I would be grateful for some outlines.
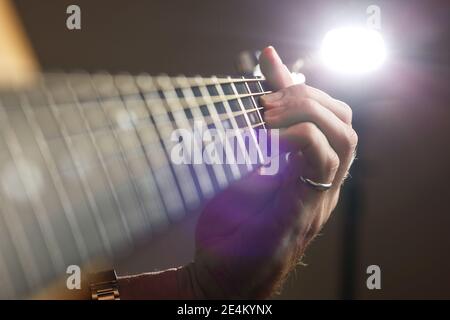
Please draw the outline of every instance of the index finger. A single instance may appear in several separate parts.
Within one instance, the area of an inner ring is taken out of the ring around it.
[[[283,63],[281,59],[275,49],[271,46],[264,48],[261,54],[259,63],[262,71],[267,80],[273,88],[275,90],[279,90],[290,86],[295,83],[288,68]]]

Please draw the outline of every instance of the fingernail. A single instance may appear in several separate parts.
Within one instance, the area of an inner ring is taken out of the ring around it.
[[[283,96],[283,92],[281,91],[277,91],[277,92],[265,95],[261,97],[261,99],[263,103],[269,103],[274,102],[282,98]]]
[[[278,64],[282,64],[282,61],[279,55],[276,50],[273,46],[269,46],[268,48],[271,52],[272,58],[273,63]]]

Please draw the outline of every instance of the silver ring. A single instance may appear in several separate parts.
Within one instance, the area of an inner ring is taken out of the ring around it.
[[[317,190],[324,191],[325,191],[331,188],[332,187],[332,183],[320,183],[310,180],[312,179],[305,178],[302,176],[300,176],[300,180],[307,185]]]

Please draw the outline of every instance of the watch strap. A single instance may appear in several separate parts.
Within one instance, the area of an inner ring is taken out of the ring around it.
[[[119,290],[117,276],[115,270],[109,270],[92,274],[89,276],[91,299],[94,300],[120,300]]]

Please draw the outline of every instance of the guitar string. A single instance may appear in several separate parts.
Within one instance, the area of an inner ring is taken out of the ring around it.
[[[256,96],[260,96],[268,92],[261,92],[263,93],[246,94],[226,96],[225,98],[229,100],[236,100],[241,99],[245,97]],[[236,111],[231,114],[236,118],[241,115],[249,114],[256,110],[257,111],[263,108],[255,108],[253,109],[247,109],[243,111]],[[224,84],[244,82],[250,80],[248,79],[238,79],[233,81],[228,80],[218,81],[210,81],[209,84],[217,84],[217,82]],[[214,124],[213,121],[209,121],[213,118],[210,116],[203,116],[204,124],[209,125]],[[198,103],[200,102],[204,103],[209,102],[204,97],[198,98],[197,97],[193,100]],[[195,108],[199,108],[199,105],[192,105],[192,97],[189,102],[186,103],[189,109]],[[217,97],[210,97],[213,102],[221,102],[223,103],[222,99],[217,99]],[[184,97],[180,97],[179,101],[185,102],[188,100]],[[229,120],[221,114],[220,115],[221,120]],[[250,79],[252,81],[260,81],[260,79]],[[254,124],[253,127],[259,126],[259,124]],[[206,83],[203,81],[198,85],[202,85],[202,83]],[[189,85],[186,87],[192,89]],[[154,116],[159,116],[158,114]],[[69,134],[66,135],[70,136]],[[57,105],[60,106],[60,104]]]
[[[209,168],[206,164],[201,166],[195,166],[194,170],[199,167],[202,174],[199,177],[198,181],[201,189],[203,188],[206,192],[202,192],[208,199],[213,195],[215,188],[219,189],[223,186],[225,187],[227,184],[227,179],[225,169],[222,165],[214,164],[209,166]],[[176,78],[176,84],[186,87],[183,89],[181,89],[182,95],[185,99],[190,99],[195,98],[193,90],[187,86],[188,80],[184,77],[181,76]],[[198,119],[204,118],[199,108],[191,108],[191,114],[193,119],[197,118]],[[198,155],[200,150],[202,150],[202,144],[198,141],[194,141],[193,146],[194,155],[196,154]],[[184,121],[184,122],[189,124],[191,127],[196,125],[187,117],[186,112],[180,112],[180,116]]]
[[[250,114],[256,111],[258,111],[264,109],[260,107],[258,108],[246,109],[241,111],[237,111],[231,112],[235,119],[236,118],[241,115]],[[212,117],[210,116],[204,116],[201,118],[196,120],[203,120],[204,125],[211,125],[215,124],[212,120],[211,122]],[[264,127],[264,122],[253,124],[252,123],[252,127],[255,128],[262,126]],[[220,115],[221,120],[229,120],[232,118],[226,117],[225,113]],[[258,93],[252,95],[254,96],[260,96],[264,94],[266,94],[266,92],[262,93]],[[232,99],[238,99],[235,98],[240,96],[238,95],[234,96],[231,96]],[[191,103],[191,108],[198,108],[198,106],[194,106]],[[206,103],[208,101],[205,99],[200,99],[203,100],[201,101]],[[64,135],[72,136],[74,136],[67,133]],[[149,118],[145,118],[146,121],[150,120]],[[180,99],[186,99],[185,97],[181,97]],[[190,121],[195,121],[196,119],[194,118]],[[134,122],[133,125],[137,125]],[[244,96],[248,96],[250,95],[246,95]],[[162,113],[160,114],[164,114],[166,113]],[[98,131],[100,130],[96,130],[94,131]],[[129,150],[125,150],[123,151],[127,151]],[[157,116],[157,114],[154,115]],[[197,101],[199,100],[198,98]],[[105,129],[104,127],[103,130]]]
[[[153,104],[150,105],[144,98],[143,103],[145,112],[149,119],[148,124],[152,131],[150,135],[140,134],[142,130],[137,130],[136,124],[132,123],[134,129],[138,135],[139,143],[142,147],[143,153],[149,167],[153,168],[158,188],[166,205],[169,221],[173,222],[173,218],[170,214],[179,213],[186,210],[187,199],[189,199],[189,192],[194,190],[188,191],[179,184],[177,178],[187,175],[186,168],[173,168],[169,166],[162,167],[166,170],[159,170],[158,165],[161,160],[165,164],[169,161],[168,157],[167,142],[162,139],[163,130],[170,130],[165,127],[161,127],[161,121],[152,121],[152,116],[155,112],[155,108],[159,108],[166,111],[161,113],[164,117],[168,117],[166,109],[163,103]],[[154,145],[158,151],[155,154],[155,148],[147,148],[148,146],[143,143],[142,139],[149,139],[147,138],[159,138],[160,143]],[[160,158],[155,158],[158,153]],[[166,191],[171,189],[171,193]],[[130,111],[127,107],[129,113]]]
[[[84,261],[88,258],[88,250],[82,235],[80,227],[76,219],[76,214],[71,202],[69,200],[69,195],[63,182],[60,175],[58,173],[57,166],[52,156],[47,143],[40,127],[36,120],[33,110],[29,105],[25,97],[22,96],[20,106],[24,116],[34,136],[36,144],[45,163],[58,197],[74,238],[77,249],[81,259]]]
[[[152,115],[148,117],[144,117],[130,122],[138,129],[143,129],[147,128],[150,124]],[[108,125],[97,129],[93,129],[92,132],[94,134],[107,133],[111,130],[111,126],[115,129],[121,129],[125,131],[129,130],[127,126],[124,130],[119,124],[115,123],[110,126]],[[192,118],[188,121],[191,123],[199,122],[207,127],[215,124],[211,116],[206,116],[204,117]],[[259,110],[263,110],[262,106],[257,108],[247,109],[244,111],[232,111],[231,113],[235,119],[240,116],[247,114],[251,114]],[[250,128],[254,128],[261,125],[265,129],[264,125],[267,123],[264,121],[250,124]],[[227,121],[232,119],[225,114],[223,114],[219,117],[221,121]],[[47,137],[46,140],[50,142],[55,140],[62,139],[62,136],[57,136],[55,137]],[[80,136],[85,134],[85,132],[68,134],[66,136],[73,137]],[[167,126],[167,125],[174,122],[170,120],[168,121],[158,121],[163,125]],[[237,129],[249,129],[249,126],[245,126]],[[170,137],[164,137],[167,139]],[[124,151],[128,151],[126,148]]]
[[[87,130],[90,142],[94,148],[97,158],[100,164],[101,171],[103,171],[106,181],[111,193],[113,200],[115,206],[119,215],[122,227],[129,243],[133,243],[133,239],[130,228],[130,221],[126,218],[126,214],[122,204],[119,198],[117,190],[110,173],[106,166],[105,162],[103,158],[103,154],[100,149],[91,129],[90,124],[85,114],[85,109],[80,106],[78,98],[69,83],[68,87],[71,92],[73,97],[75,101],[76,108],[82,120],[84,128]]]
[[[231,114],[236,118],[241,115],[247,115],[253,113],[255,110],[260,115],[259,110],[264,109],[260,107],[260,108],[245,109],[241,111],[235,111]],[[229,100],[236,100],[239,102],[239,97],[259,96],[269,93],[267,92],[259,92],[259,93],[239,95],[238,94],[229,96],[228,97]],[[193,118],[191,121],[199,120],[203,120],[203,123],[208,126],[215,124],[214,121],[210,121],[212,117],[203,115],[202,119],[197,119]],[[225,83],[235,83],[244,82],[249,79],[237,79],[233,81],[229,80],[223,80],[218,82]],[[263,120],[261,123],[252,124],[248,123],[248,127],[257,128],[261,126],[265,129],[264,122]],[[224,116],[224,114],[219,114],[222,121],[230,120],[232,118]],[[192,105],[191,103],[187,103],[190,109],[197,108],[201,107],[198,105]],[[201,101],[204,103],[208,102],[206,98],[202,97],[201,99],[195,99],[195,101]],[[155,113],[154,117],[171,112],[166,109],[164,113],[156,114]],[[178,97],[178,101],[187,101],[186,97]],[[205,79],[199,78],[202,81],[196,85],[201,86]],[[211,84],[217,83],[217,81],[212,80],[208,82]],[[174,120],[169,120],[164,124],[172,123]],[[250,79],[256,82],[261,80],[260,79]],[[192,89],[192,86],[186,86],[186,88]],[[143,119],[147,121],[150,119],[149,118]],[[163,98],[159,100],[164,102]],[[220,99],[216,101],[218,101],[223,103]],[[159,90],[164,92],[165,90]],[[133,125],[137,125],[134,122]],[[141,102],[141,100],[138,101]]]
[[[225,130],[224,123],[219,117],[218,110],[214,103],[210,92],[207,88],[207,86],[203,85],[204,79],[196,78],[196,83],[199,89],[201,96],[205,98],[207,109],[210,114],[214,124],[214,128],[217,129],[216,133],[222,143],[221,147],[225,153],[229,147],[230,149],[230,142],[228,139],[224,139]],[[239,177],[240,173],[235,162],[231,158],[234,156],[230,155],[230,164],[224,168],[226,175],[226,180],[233,180]],[[195,91],[191,89],[193,92]]]
[[[254,105],[257,105],[254,98],[273,92],[271,91],[265,91],[253,93],[227,95],[223,96],[212,96],[208,94],[208,100],[205,96],[197,97],[190,97],[188,98],[184,96],[180,97],[161,98],[160,96],[148,96],[160,92],[164,95],[166,91],[164,87],[158,87],[154,85],[152,76],[147,76],[147,82],[151,82],[152,90],[148,91],[142,91],[142,87],[137,88],[136,84],[132,83],[134,94],[120,93],[116,86],[118,81],[113,82],[113,87],[116,92],[114,96],[108,95],[107,97],[100,95],[100,99],[105,100],[106,103],[115,101],[111,99],[119,99],[131,103],[134,101],[142,102],[142,100],[149,100],[154,104],[158,103],[167,104],[169,99],[174,99],[182,105],[182,108],[176,108],[176,111],[186,111],[195,108],[201,108],[208,103],[223,103],[235,100],[239,103],[242,103],[241,99],[248,98],[252,100]],[[183,78],[191,81],[188,86],[173,86],[173,90],[184,88],[193,90],[193,87],[197,87],[209,85],[226,84],[242,83],[246,85],[248,91],[250,91],[247,82],[255,82],[262,90],[261,82],[263,78],[248,79],[210,78],[212,79],[198,77],[196,78]],[[94,97],[93,101],[82,101],[80,98],[78,102],[81,106],[89,106],[90,103],[98,103]],[[166,114],[173,114],[173,110],[168,110],[166,105],[165,110],[162,114],[154,114],[154,117],[163,116]],[[74,103],[58,103],[58,106],[63,107],[66,105],[72,106]],[[102,78],[112,78],[112,75],[101,75]],[[180,77],[174,78],[169,78],[170,82],[177,79],[184,79]],[[136,96],[140,99],[132,100],[128,99]],[[234,115],[236,117],[240,115],[238,110]],[[207,119],[212,117],[209,114],[208,116],[202,115]],[[262,120],[261,115],[258,108],[257,113]],[[164,76],[159,76],[154,79],[160,79]],[[257,110],[252,108],[248,113]],[[74,86],[74,92],[79,93],[76,89]],[[93,74],[92,78],[99,75]],[[123,77],[119,74],[118,78]],[[126,76],[127,78],[132,76]],[[198,82],[193,82],[194,80]]]
[[[22,159],[25,159],[24,151],[22,147],[24,145],[20,141],[16,133],[11,126],[11,121],[8,116],[4,107],[0,104],[0,112],[1,116],[3,133],[6,137],[5,139],[7,147],[17,171],[19,179],[24,188],[24,192],[32,209],[33,215],[36,220],[38,227],[43,238],[43,242],[47,249],[50,255],[50,267],[56,272],[61,271],[64,266],[63,254],[60,245],[56,240],[56,236],[53,228],[50,222],[50,215],[45,206],[42,198],[33,193],[32,186],[26,182],[29,178],[26,173],[20,166]]]
[[[112,132],[113,140],[119,151],[121,160],[125,167],[128,176],[139,203],[140,207],[146,214],[147,225],[150,225],[150,230],[147,230],[147,234],[153,231],[153,221],[150,221],[150,216],[158,215],[160,217],[165,214],[166,208],[162,201],[162,196],[160,193],[152,172],[152,168],[149,168],[148,172],[143,177],[136,173],[137,168],[136,165],[136,159],[134,158],[127,157],[123,141],[119,137],[119,133],[117,127],[108,115],[107,110],[102,101],[99,101],[101,111],[105,118],[110,132]],[[90,78],[90,82],[94,90],[96,98],[100,98],[97,89]],[[151,206],[148,201],[143,200],[148,198],[158,193],[159,193],[159,197],[152,197]],[[150,189],[149,196],[143,193],[149,189]],[[133,160],[134,166],[131,164]],[[145,180],[145,184],[141,183]],[[141,179],[139,184],[139,178]]]
[[[39,82],[43,83],[52,82],[56,80],[56,84],[61,81],[60,77],[74,79],[78,78],[82,80],[81,82],[85,82],[87,78],[91,78],[94,83],[98,82],[103,86],[109,82],[117,83],[125,79],[126,81],[135,82],[138,87],[142,88],[146,87],[152,91],[156,89],[154,83],[155,79],[169,77],[171,80],[179,78],[186,79],[186,86],[182,85],[175,86],[175,89],[184,89],[198,86],[197,82],[199,78],[204,86],[235,84],[240,83],[264,82],[267,80],[263,77],[247,78],[209,77],[203,77],[199,76],[191,77],[179,76],[171,77],[166,75],[152,76],[148,74],[141,74],[137,75],[127,74],[120,74],[114,75],[107,73],[46,73],[42,74]],[[112,84],[112,87],[116,88],[121,85]]]
[[[236,119],[237,116],[233,116],[233,110],[229,101],[225,99],[223,103],[223,105],[226,111],[226,113],[229,119],[228,121],[231,123],[231,127],[236,130],[236,129],[240,129]],[[237,138],[239,146],[236,156],[239,157],[240,154],[244,156],[244,158],[247,154],[246,147],[244,139],[241,135],[237,135]],[[219,96],[223,98],[226,95],[222,86],[216,83],[215,87],[217,92],[218,92]],[[249,171],[253,169],[252,163],[248,162],[246,164],[246,170]],[[255,108],[259,108],[258,107],[256,103],[254,104]],[[248,173],[244,171],[243,174],[244,174]],[[243,112],[242,108],[240,111]],[[247,91],[251,92],[250,90]]]
[[[76,174],[81,184],[84,195],[87,200],[88,205],[99,234],[103,247],[108,255],[111,256],[113,251],[112,246],[112,242],[107,231],[106,224],[100,208],[95,198],[92,188],[89,183],[89,177],[85,171],[85,167],[81,165],[82,159],[79,155],[75,153],[76,148],[73,141],[73,137],[69,135],[66,123],[62,120],[60,107],[58,108],[51,90],[47,90],[45,93],[48,100],[51,113],[56,122],[58,129],[62,136],[65,147],[69,152],[70,159],[74,165]]]
[[[164,78],[164,76],[153,77],[148,75],[145,81],[139,79],[139,76],[136,76],[136,80],[133,76],[114,76],[107,74],[104,75],[94,74],[91,76],[93,85],[98,87],[99,96],[103,99],[113,99],[122,96],[128,98],[135,96],[142,98],[142,95],[146,96],[158,93],[165,90],[157,85],[158,79]],[[195,89],[201,86],[210,87],[217,85],[231,85],[238,84],[255,83],[262,88],[261,82],[267,81],[263,78],[240,79],[216,78],[217,82],[212,78],[201,78],[203,77],[190,78],[186,78],[188,85],[181,85],[173,86],[175,91],[186,89]],[[37,85],[51,90],[57,88],[63,83],[59,77],[71,78],[70,82],[73,82],[72,87],[77,91],[76,81],[78,83],[78,87],[81,91],[86,88],[86,79],[89,75],[83,75],[81,79],[75,80],[78,74],[58,75],[56,79],[47,79],[50,74],[42,75],[42,79]],[[271,93],[270,89],[262,92],[250,93],[226,96],[224,98],[228,100],[240,99],[251,97],[255,94],[266,94]],[[213,95],[208,95],[215,103],[223,102],[222,97],[218,97]],[[204,98],[203,96],[199,97],[195,96],[196,101],[198,105],[202,105]],[[95,102],[96,97],[92,97],[86,101],[80,98],[80,103],[88,103],[90,100]],[[179,76],[177,77],[169,77],[171,82],[184,77]],[[121,77],[126,77],[129,83],[121,83]],[[59,105],[69,104],[72,102],[66,103],[60,101]],[[109,77],[109,81],[104,79]],[[94,80],[100,76],[100,79]],[[176,99],[181,97],[174,97]]]
[[[261,110],[264,108],[260,108],[256,108],[243,110],[244,111],[237,111],[232,113],[234,118],[240,115],[246,115],[256,111],[259,113],[259,110]],[[231,100],[254,96],[260,96],[269,92],[263,92],[255,94],[248,94],[238,95],[229,97],[227,98]],[[265,128],[263,120],[262,122],[251,124],[251,128]],[[207,121],[213,118],[210,116],[208,117],[203,117],[205,121],[204,121],[206,125],[215,124],[214,121]],[[233,81],[223,82],[223,84],[228,83],[236,83],[249,81],[245,79],[240,80]],[[205,102],[205,98],[204,97],[200,98],[196,98],[195,101],[200,101]],[[188,105],[189,108],[198,108],[202,105],[196,106]],[[221,102],[225,102],[222,100],[215,99],[213,103]],[[256,80],[257,79],[250,79],[253,81],[260,81],[260,79]],[[223,120],[228,120],[231,118],[226,118]],[[215,82],[210,85],[216,84]],[[170,121],[171,124],[174,121]],[[53,106],[56,107],[56,104]]]
[[[254,130],[250,130],[250,135],[251,133],[252,140],[249,141],[249,145],[253,140],[254,146],[255,150],[256,149],[260,162],[264,162],[263,156],[257,139]],[[251,128],[252,124],[248,115],[248,113],[244,113],[244,118],[246,122],[248,127]],[[237,95],[239,94],[238,90],[235,84],[231,84],[230,86],[234,94]],[[245,106],[242,100],[243,99],[237,99],[237,101],[241,109],[241,110],[245,110]],[[257,110],[257,112],[259,116],[259,112]]]
[[[207,101],[205,97],[192,97],[188,98],[184,97],[180,97],[162,98],[158,96],[151,96],[149,95],[157,93],[157,90],[152,92],[145,92],[134,94],[119,94],[116,96],[100,97],[105,103],[112,102],[121,98],[128,102],[136,101],[149,100],[155,103],[159,102],[163,102],[166,100],[174,100],[181,101],[182,108],[179,107],[175,110],[180,111],[193,108],[200,108],[208,103],[212,103],[212,104],[228,102],[235,100],[241,100],[247,98],[259,97],[268,94],[272,93],[272,91],[266,91],[254,93],[230,95],[218,96],[212,96],[211,101]],[[72,106],[77,103],[74,101],[66,102],[57,103],[57,108],[63,108]],[[86,101],[79,101],[80,106],[87,107],[93,103],[98,103],[98,99],[93,99]],[[33,107],[44,107],[47,105],[41,104],[34,104]],[[163,95],[166,90],[159,90]],[[138,98],[134,100],[128,100],[134,97]],[[197,104],[191,104],[192,100]]]
[[[208,197],[214,189],[210,176],[208,179],[208,174],[207,167],[203,165],[193,166],[193,170],[195,173],[195,177],[197,181],[199,191],[203,196]],[[189,119],[185,112],[172,112],[173,117],[175,123],[178,128],[188,128],[192,133],[194,125]],[[171,81],[169,81],[170,86],[167,86],[164,95],[165,98],[177,96],[176,90],[175,90]],[[170,111],[175,110],[181,101],[173,99],[165,100],[167,106]],[[194,149],[199,147],[198,141],[194,141],[193,145],[192,145]],[[185,89],[183,89],[183,96],[189,95],[189,92]],[[191,112],[196,109],[191,109]]]
[[[174,141],[170,140],[168,138],[164,139],[155,139],[149,143],[143,144],[142,145],[138,144],[134,147],[130,148],[123,148],[123,152],[127,154],[128,155],[135,153],[140,150],[144,147],[149,147],[158,145],[164,142],[168,144],[174,143]],[[253,124],[252,123],[251,128],[245,128],[245,130],[250,129],[262,129],[266,130],[265,126],[265,122],[261,122],[259,123]],[[106,163],[112,159],[114,159],[120,155],[120,153],[116,153],[108,156],[104,156],[104,159],[105,163]],[[77,168],[84,169],[85,169],[92,166],[84,166],[81,162],[77,164]],[[157,169],[159,168],[154,168]]]

